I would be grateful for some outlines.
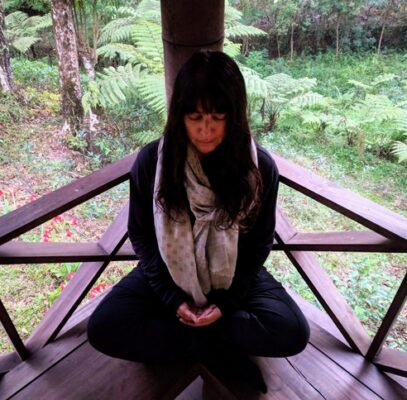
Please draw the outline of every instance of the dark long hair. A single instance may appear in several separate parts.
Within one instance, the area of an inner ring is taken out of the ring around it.
[[[217,210],[216,227],[220,229],[229,228],[239,217],[241,227],[248,227],[253,222],[259,207],[259,199],[262,188],[260,174],[252,160],[250,150],[251,138],[247,115],[247,100],[244,79],[236,63],[228,56],[221,52],[202,51],[194,54],[181,68],[175,80],[164,136],[161,183],[158,194],[158,203],[167,214],[176,221],[177,212],[187,209],[188,205],[184,183],[185,179],[184,168],[186,157],[188,140],[184,122],[185,114],[196,112],[199,102],[206,113],[226,113],[226,134],[222,143],[201,162],[215,195],[215,206]]]

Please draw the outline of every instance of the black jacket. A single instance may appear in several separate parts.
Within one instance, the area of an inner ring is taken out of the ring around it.
[[[151,286],[159,298],[175,312],[182,302],[190,300],[188,295],[174,283],[160,255],[154,228],[153,209],[153,195],[157,158],[158,140],[144,147],[140,152],[131,170],[130,187],[130,205],[128,227],[129,237],[135,252],[140,261],[139,265]],[[249,231],[240,234],[238,244],[238,254],[235,275],[230,288],[226,290],[213,290],[207,295],[209,302],[217,305],[224,315],[238,308],[245,296],[254,277],[267,258],[273,243],[275,227],[275,214],[278,186],[278,171],[275,163],[267,151],[258,146],[257,148],[259,168],[263,184],[263,197],[261,203],[261,209],[256,222]]]

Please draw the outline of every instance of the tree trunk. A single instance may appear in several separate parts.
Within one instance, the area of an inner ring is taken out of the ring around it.
[[[290,46],[290,61],[293,61],[294,47],[294,35],[295,25],[293,22],[291,25],[291,29]]]
[[[96,8],[97,0],[93,0],[93,11],[91,21],[93,36],[93,47],[90,46],[88,32],[89,19],[85,9],[85,5],[81,2],[78,3],[76,8],[73,9],[74,13],[76,28],[78,52],[81,61],[90,81],[95,81],[96,77],[95,66],[97,62],[97,55],[96,51],[97,45],[97,39],[99,34],[98,17]],[[87,146],[87,150],[94,152],[96,151],[93,141],[93,137],[97,136],[99,124],[99,118],[96,112],[90,107],[86,120],[84,122],[87,127],[86,138]]]
[[[381,50],[381,47],[384,34],[385,28],[385,24],[384,22],[381,30],[381,31],[379,40],[377,50],[377,54],[380,54]]]
[[[339,55],[339,28],[340,24],[339,22],[339,18],[338,18],[336,26],[336,57],[340,56]]]
[[[0,87],[1,91],[8,93],[12,91],[11,71],[10,56],[7,42],[5,34],[5,22],[4,1],[0,0]]]
[[[52,0],[52,15],[56,46],[58,60],[60,83],[60,89],[62,100],[62,110],[64,118],[64,131],[76,135],[82,126],[83,114],[83,110],[81,102],[81,93],[79,69],[77,43],[72,10],[72,1],[68,0]]]

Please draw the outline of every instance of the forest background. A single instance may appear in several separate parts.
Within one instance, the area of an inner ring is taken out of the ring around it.
[[[249,108],[252,132],[263,146],[402,215],[407,216],[407,4],[402,0],[229,0],[225,6],[225,52],[237,61],[244,75],[249,96]],[[166,116],[164,77],[159,1],[67,0],[0,0],[0,216],[136,150],[162,133]],[[319,260],[371,335],[376,331],[405,273],[407,256],[396,254],[318,253]],[[27,337],[74,274],[79,263],[0,266],[0,296],[22,336]],[[21,236],[18,240],[75,242],[95,240],[100,237],[128,197],[128,185],[123,184]],[[358,230],[357,225],[285,186],[280,188],[279,203],[296,227],[304,232]],[[278,279],[318,306],[318,302],[295,269],[283,255],[276,252],[269,257],[266,265]],[[109,287],[134,267],[134,263],[111,263],[91,292],[87,301]],[[404,308],[385,344],[406,351],[407,312]],[[57,57],[63,34],[71,34],[69,56],[62,60]],[[11,346],[5,333],[0,329],[0,351],[9,351]]]

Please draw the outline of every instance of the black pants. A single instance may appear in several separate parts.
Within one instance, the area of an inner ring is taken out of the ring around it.
[[[198,360],[202,355],[215,346],[219,349],[229,348],[248,355],[272,357],[285,357],[300,353],[305,347],[309,338],[309,326],[301,311],[282,286],[263,267],[259,272],[241,309],[205,327],[190,327],[179,322],[175,315],[164,307],[149,285],[141,269],[135,268],[132,272],[120,281],[100,304],[90,318],[88,326],[88,338],[91,345],[101,352],[114,357],[135,361],[154,363],[172,362],[182,360]]]

